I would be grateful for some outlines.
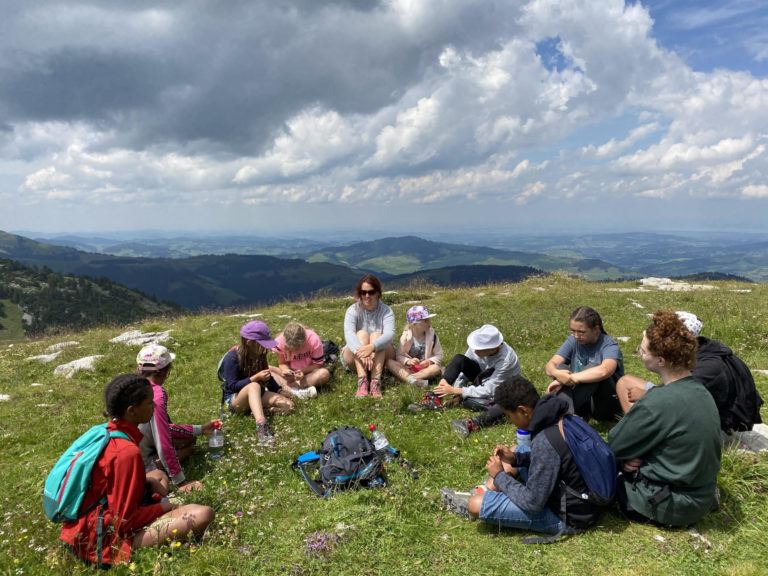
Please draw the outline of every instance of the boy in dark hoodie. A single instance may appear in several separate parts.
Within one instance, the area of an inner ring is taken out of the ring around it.
[[[586,492],[587,488],[570,453],[562,458],[543,431],[557,424],[569,409],[568,402],[551,394],[540,398],[533,384],[521,376],[514,376],[499,384],[493,398],[510,422],[520,429],[529,431],[532,437],[531,447],[519,446],[513,447],[497,446],[485,465],[489,475],[485,485],[475,489],[475,493],[462,493],[445,487],[440,491],[443,504],[451,511],[472,519],[479,519],[490,524],[552,534],[580,531],[596,521],[600,510],[588,502],[565,492],[566,504],[564,518],[561,509],[563,492],[561,480],[579,492]]]
[[[719,413],[721,430],[727,435],[737,431],[751,430],[755,423],[762,423],[760,409],[763,401],[756,389],[751,372],[744,362],[727,346],[720,341],[699,336],[704,323],[695,314],[685,311],[676,311],[678,316],[697,341],[696,363],[691,372],[693,377],[700,381],[713,397]],[[617,393],[624,413],[628,412],[636,401],[655,385],[636,376],[630,376],[617,384]],[[742,398],[737,397],[738,393],[744,394]]]

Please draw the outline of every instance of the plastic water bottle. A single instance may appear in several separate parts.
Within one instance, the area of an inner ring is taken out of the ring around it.
[[[209,458],[215,461],[221,458],[223,454],[224,437],[221,428],[221,421],[217,420],[214,423],[214,429],[209,439]]]
[[[530,432],[525,430],[519,429],[517,431],[517,446],[524,446],[531,447],[531,439]]]
[[[394,460],[394,454],[386,437],[381,431],[377,430],[375,425],[370,424],[369,427],[373,444],[382,462],[389,462]]]

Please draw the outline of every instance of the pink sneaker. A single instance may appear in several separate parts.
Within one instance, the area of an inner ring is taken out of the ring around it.
[[[370,385],[367,377],[361,377],[358,379],[358,383],[356,397],[359,398],[368,397],[369,393],[369,387]]]
[[[372,379],[370,382],[370,392],[372,397],[376,399],[382,398],[382,396],[379,379]]]

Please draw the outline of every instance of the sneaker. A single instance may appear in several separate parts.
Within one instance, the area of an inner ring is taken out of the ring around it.
[[[370,384],[370,394],[373,398],[377,399],[382,398],[380,383],[379,379],[371,379]]]
[[[408,383],[421,388],[427,388],[429,384],[428,380],[426,379],[417,379],[412,376],[409,376],[407,382],[408,380]]]
[[[317,390],[315,386],[311,386],[303,389],[291,389],[293,396],[299,399],[304,399],[315,398],[317,395]]]
[[[268,423],[266,419],[261,422],[257,423],[257,436],[261,444],[271,441],[274,437],[274,436]]]
[[[417,403],[408,404],[408,409],[412,411],[425,410],[423,409],[434,410],[442,409],[443,405],[441,399],[432,392],[431,391],[425,393],[421,400]]]
[[[471,494],[467,492],[458,492],[450,488],[441,488],[440,493],[442,505],[449,511],[468,519],[472,519],[468,509],[468,502],[471,496]]]
[[[359,398],[367,397],[369,394],[369,387],[370,385],[368,379],[365,377],[361,377],[358,379],[358,383],[356,397]]]
[[[456,419],[451,421],[451,427],[453,430],[460,438],[465,439],[473,432],[479,430],[479,427],[472,418],[466,418],[464,419]]]
[[[470,491],[470,494],[474,495],[476,494],[483,495],[488,489],[486,485],[485,484],[481,484],[476,486]]]

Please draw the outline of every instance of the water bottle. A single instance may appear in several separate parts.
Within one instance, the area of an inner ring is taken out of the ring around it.
[[[214,461],[215,461],[221,458],[223,454],[224,437],[221,428],[221,420],[217,420],[213,422],[214,429],[209,439],[209,458]]]
[[[376,425],[370,424],[369,427],[373,444],[382,462],[389,462],[394,460],[394,452],[391,448],[387,439],[383,433],[376,429]]]
[[[519,429],[517,431],[517,446],[526,446],[530,448],[531,444],[531,439],[530,432],[525,430]]]

